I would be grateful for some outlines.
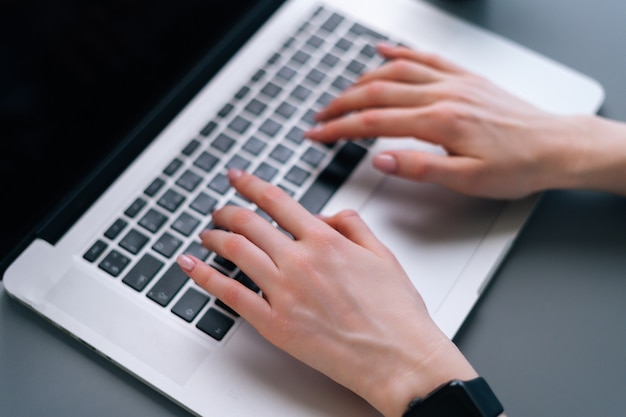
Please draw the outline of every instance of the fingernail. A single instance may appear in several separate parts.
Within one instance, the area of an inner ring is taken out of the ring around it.
[[[373,164],[375,168],[385,173],[389,174],[393,174],[397,172],[398,166],[397,160],[394,156],[386,154],[382,154],[376,156],[373,161]]]
[[[183,254],[182,254],[178,256],[176,260],[179,266],[185,271],[190,272],[194,269],[195,265],[195,261],[191,258]]]
[[[233,169],[235,168],[228,170],[228,177],[230,181],[233,181],[237,179],[243,175],[243,171],[239,169]]]

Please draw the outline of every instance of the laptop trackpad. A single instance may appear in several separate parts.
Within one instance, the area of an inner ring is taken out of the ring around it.
[[[121,358],[116,358],[111,355],[111,359],[120,362],[127,358],[125,351],[178,384],[184,385],[209,353],[207,349],[134,304],[124,297],[96,281],[87,279],[78,269],[71,269],[50,291],[45,298],[52,304],[86,326],[89,330],[76,332],[97,349],[100,343],[117,345],[117,349],[107,349],[107,353],[119,351]],[[100,341],[93,331],[105,339]],[[95,338],[99,343],[92,343]]]

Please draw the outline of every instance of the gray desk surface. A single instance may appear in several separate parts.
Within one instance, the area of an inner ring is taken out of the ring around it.
[[[626,199],[598,193],[554,191],[545,194],[535,212],[489,287],[455,340],[476,367],[489,381],[501,398],[509,416],[527,417],[626,416],[626,308]],[[182,416],[187,414],[181,409],[0,293],[0,416]],[[607,97],[601,115],[626,122],[626,2],[618,0],[429,0],[434,4],[562,62],[599,80],[606,87]]]

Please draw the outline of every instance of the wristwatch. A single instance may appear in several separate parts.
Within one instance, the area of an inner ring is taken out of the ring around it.
[[[440,386],[425,397],[412,400],[403,416],[404,417],[496,417],[503,412],[503,407],[483,377],[479,377],[468,381],[453,380]]]

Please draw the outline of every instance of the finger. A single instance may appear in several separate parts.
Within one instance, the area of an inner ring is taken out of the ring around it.
[[[285,247],[291,240],[291,239],[277,229],[264,218],[250,210],[231,205],[227,205],[213,213],[213,220],[215,224],[230,231],[244,236],[251,242],[263,251],[269,254],[275,253]]]
[[[421,84],[435,82],[441,79],[443,74],[435,69],[411,60],[399,58],[395,59],[361,75],[354,85],[358,85],[376,80],[386,80],[414,84]]]
[[[296,239],[301,239],[306,235],[308,230],[319,228],[323,223],[292,198],[282,189],[266,182],[255,176],[239,170],[230,170],[228,174],[229,179],[234,188],[245,197],[256,204],[262,210],[275,220],[278,225],[288,232]]]
[[[462,156],[453,156],[441,155],[418,151],[387,151],[375,157],[373,161],[374,167],[388,174],[416,181],[428,182],[438,184],[454,190],[469,194],[475,194],[478,190],[473,187],[472,180],[483,166],[482,162],[474,158]]]
[[[425,65],[436,70],[452,74],[466,74],[467,70],[456,64],[438,55],[421,51],[403,46],[396,46],[383,43],[379,43],[376,47],[380,55],[387,59],[405,59]]]
[[[271,308],[266,300],[237,281],[224,275],[218,271],[191,255],[180,255],[177,259],[177,263],[184,272],[201,287],[211,294],[225,303],[255,327],[257,327],[268,321],[271,314]]]
[[[270,256],[242,235],[218,229],[203,231],[200,235],[200,239],[205,247],[237,265],[247,275],[263,290],[266,290],[272,282],[271,277],[276,274],[277,269]]]
[[[382,81],[378,80],[351,88],[347,90],[335,99],[324,109],[317,114],[317,121],[325,121],[350,112],[371,108],[378,108],[395,107],[400,108],[415,107],[419,107],[433,103],[439,99],[438,95],[434,89],[427,86],[420,87],[387,81]]]
[[[334,215],[323,219],[328,225],[332,227],[344,236],[355,243],[376,253],[380,253],[387,252],[387,248],[378,240],[357,212],[353,210],[342,210]]]
[[[429,117],[431,110],[429,106],[420,108],[396,108],[368,109],[358,112],[354,112],[318,125],[306,132],[305,136],[315,141],[326,143],[332,142],[342,138],[353,139],[372,137],[418,137],[433,142],[445,139],[436,133],[441,129],[437,118]]]

